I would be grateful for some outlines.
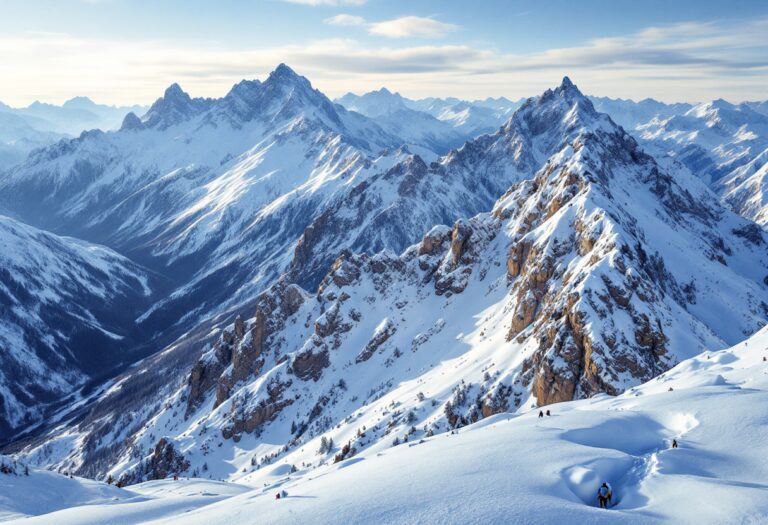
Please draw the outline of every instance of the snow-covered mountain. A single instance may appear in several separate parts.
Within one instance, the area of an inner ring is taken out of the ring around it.
[[[768,191],[759,172],[765,164],[768,151],[768,116],[756,111],[748,104],[735,105],[721,99],[697,105],[684,113],[665,118],[657,118],[637,127],[635,133],[644,141],[647,148],[658,156],[669,156],[682,163],[711,186],[736,212],[764,224],[768,213],[763,195]]]
[[[398,252],[420,239],[426,225],[451,224],[458,218],[469,217],[492,208],[494,203],[512,184],[525,179],[531,179],[572,131],[572,123],[561,119],[538,129],[531,129],[527,122],[529,113],[521,113],[494,132],[470,141],[429,165],[418,156],[412,156],[388,170],[372,176],[323,211],[309,226],[298,241],[291,267],[291,280],[313,291],[337,256],[344,250],[370,253],[388,249]]]
[[[0,215],[0,358],[0,439],[6,440],[14,429],[38,422],[52,403],[73,402],[66,398],[91,379],[107,377],[119,365],[136,360],[141,354],[135,346],[142,337],[133,320],[148,303],[152,287],[158,284],[157,279],[135,264],[107,248],[37,230]]]
[[[424,145],[435,151],[452,142],[455,147],[457,136],[467,140],[486,133],[494,133],[524,101],[513,102],[503,97],[471,101],[465,101],[454,98],[431,98],[412,100],[390,92],[385,87],[380,90],[360,95],[349,93],[335,101],[350,110],[357,111],[385,122],[395,134],[401,133],[411,137],[410,143],[417,145]],[[433,138],[436,132],[441,132],[447,139]],[[431,116],[443,125],[439,126],[424,115]],[[434,144],[440,147],[433,147],[429,144]]]
[[[147,110],[141,106],[121,107],[96,104],[86,97],[77,97],[67,101],[61,106],[36,102],[25,108],[14,108],[0,103],[0,172],[4,171],[24,160],[32,150],[50,145],[63,138],[79,135],[83,131],[98,128],[105,130],[117,129],[128,112]]]
[[[118,133],[88,132],[35,153],[1,179],[2,205],[33,225],[107,245],[169,277],[177,284],[177,290],[148,312],[144,319],[172,324],[181,318],[206,315],[224,304],[234,304],[253,296],[289,265],[292,244],[324,204],[367,175],[393,164],[403,156],[396,150],[402,140],[387,133],[368,118],[333,104],[304,79],[282,64],[264,81],[242,81],[221,99],[193,99],[173,84],[142,118],[129,114]]]
[[[82,131],[94,129],[109,130],[117,129],[127,113],[133,112],[143,113],[147,108],[141,105],[125,106],[114,106],[95,103],[87,97],[80,96],[68,100],[61,105],[50,104],[37,101],[26,107],[20,108],[14,108],[4,105],[0,105],[0,112],[12,114],[27,121],[31,126],[39,131],[44,131],[73,136],[79,135]]]
[[[398,93],[392,93],[385,88],[359,96],[349,93],[335,101],[349,110],[357,112],[372,118],[388,132],[405,140],[408,147],[423,155],[429,155],[429,152],[440,155],[461,144],[468,139],[473,137],[458,130],[449,122],[440,120],[425,112],[411,109],[407,106],[407,101]]]
[[[646,124],[653,120],[663,120],[677,115],[681,115],[690,110],[693,106],[687,103],[676,103],[668,104],[648,98],[637,102],[627,99],[614,99],[607,97],[590,96],[590,100],[598,111],[609,114],[614,121],[631,133],[639,126]]]
[[[132,482],[172,469],[215,478],[244,479],[273,462],[311,469],[361,452],[385,449],[395,440],[418,441],[490,416],[602,393],[616,394],[650,379],[692,355],[734,344],[764,325],[768,317],[768,251],[760,228],[725,209],[703,183],[684,170],[670,174],[565,78],[561,86],[525,103],[499,133],[473,141],[429,167],[415,156],[355,187],[360,209],[389,209],[389,202],[409,204],[412,191],[426,188],[442,194],[440,183],[461,186],[471,173],[491,193],[490,181],[507,179],[509,186],[490,211],[428,230],[421,241],[397,255],[388,250],[372,255],[344,253],[313,294],[290,282],[290,274],[256,299],[250,317],[203,329],[179,347],[184,353],[197,343],[207,350],[187,375],[174,381],[169,362],[177,348],[169,348],[155,364],[145,364],[117,379],[85,418],[62,425],[23,451],[32,464],[70,468],[99,478],[110,474]],[[121,396],[121,388],[138,377],[160,385],[134,405]],[[333,220],[343,228],[350,205],[336,209]],[[434,193],[415,191],[428,201]]]
[[[65,136],[54,132],[41,130],[30,124],[29,120],[13,113],[4,111],[0,106],[0,172],[4,171],[23,160],[33,149],[50,145]]]
[[[454,98],[430,98],[406,101],[407,105],[413,109],[429,113],[439,120],[449,123],[458,131],[469,137],[475,137],[485,133],[491,133],[495,131],[510,118],[516,109],[521,106],[525,99],[514,101],[501,97],[496,99],[490,98],[484,100],[464,101]]]
[[[752,102],[744,102],[743,104],[747,106],[754,111],[755,111],[764,115],[768,115],[768,101],[754,101]]]

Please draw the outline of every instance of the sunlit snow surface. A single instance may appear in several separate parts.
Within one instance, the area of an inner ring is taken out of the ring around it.
[[[768,400],[768,328],[746,341],[727,350],[705,353],[685,361],[660,377],[617,397],[599,396],[592,399],[551,405],[552,417],[537,418],[537,409],[517,416],[502,413],[459,431],[379,450],[370,450],[338,464],[291,474],[287,465],[272,465],[246,477],[248,485],[195,480],[149,482],[124,490],[35,470],[30,477],[0,475],[0,516],[8,517],[55,512],[17,521],[24,524],[148,523],[225,524],[284,523],[725,523],[763,523],[768,510],[768,438],[764,408]],[[612,509],[597,509],[596,492],[601,481],[611,482],[615,492]],[[285,490],[288,496],[276,501],[275,493]],[[671,449],[671,439],[678,439],[681,448]]]

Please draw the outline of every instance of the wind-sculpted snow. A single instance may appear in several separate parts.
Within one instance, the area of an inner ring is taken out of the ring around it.
[[[115,366],[130,359],[128,351],[138,338],[133,320],[138,309],[147,303],[151,281],[157,281],[135,264],[104,247],[53,235],[33,228],[6,217],[0,216],[0,438],[7,439],[11,430],[39,421],[45,409],[44,403],[62,400],[93,376],[102,376]]]
[[[247,461],[235,484],[203,479],[157,480],[119,489],[95,482],[37,470],[17,463],[13,474],[0,474],[0,516],[25,518],[25,523],[101,524],[115,522],[125,523],[244,524],[309,522],[316,523],[408,523],[415,522],[470,523],[704,523],[709,524],[760,523],[768,511],[765,497],[768,449],[765,440],[756,437],[765,422],[765,413],[757,409],[768,401],[767,363],[768,333],[764,330],[732,348],[706,352],[687,360],[658,377],[615,397],[602,395],[590,399],[551,405],[550,415],[539,418],[535,409],[517,414],[499,414],[451,433],[409,440],[394,446],[388,441],[358,452],[351,458],[333,464],[311,446],[256,470]],[[613,496],[608,510],[598,508],[596,492],[603,481],[612,484]],[[331,455],[341,448],[339,429],[326,433]],[[403,425],[394,425],[392,433],[402,437]],[[13,469],[10,457],[1,460]]]
[[[157,476],[154,459],[171,443],[187,474],[244,480],[277,463],[311,469],[404,442],[417,442],[503,412],[523,412],[534,406],[628,390],[700,352],[732,345],[765,325],[768,315],[768,254],[761,229],[722,207],[700,180],[683,172],[670,176],[607,116],[600,114],[567,78],[560,87],[526,103],[499,133],[471,142],[430,167],[414,156],[359,191],[363,210],[388,209],[382,196],[409,194],[393,189],[395,183],[418,188],[427,181],[490,173],[488,181],[507,176],[511,185],[490,211],[428,230],[421,240],[398,255],[389,250],[370,255],[344,252],[312,295],[284,278],[258,297],[251,313],[222,328],[181,387],[163,389],[165,397],[151,410],[105,414],[99,423],[55,431],[49,438],[54,447],[32,446],[24,454],[39,465],[72,465],[95,476],[113,475],[131,483]],[[123,447],[111,448],[112,466],[89,459],[90,452],[66,444],[131,426],[136,431],[119,437]],[[334,220],[345,217],[345,207],[339,207]]]

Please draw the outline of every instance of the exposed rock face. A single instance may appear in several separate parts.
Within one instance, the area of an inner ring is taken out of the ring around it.
[[[418,255],[435,255],[442,252],[444,248],[444,243],[450,239],[452,230],[446,226],[440,225],[432,228],[424,237],[419,247]]]
[[[229,397],[232,386],[237,383],[252,378],[260,372],[265,362],[262,356],[266,348],[269,337],[276,331],[283,327],[286,319],[296,313],[305,300],[305,295],[298,287],[280,281],[257,299],[256,315],[249,325],[238,316],[232,328],[224,330],[221,337],[214,345],[213,349],[195,364],[190,374],[187,413],[191,413],[206,393],[215,385],[216,389],[216,407]]]
[[[449,296],[453,294],[462,293],[468,284],[473,271],[474,264],[481,255],[484,249],[496,236],[500,223],[493,221],[481,221],[473,219],[458,221],[451,231],[449,253],[447,257],[442,258],[434,271],[434,286],[436,294]],[[422,268],[429,268],[428,259],[423,256],[421,263]]]
[[[189,461],[180,453],[176,449],[173,442],[165,438],[161,438],[156,445],[148,466],[148,479],[155,479],[153,480],[165,479],[172,475],[182,474],[188,470],[190,466]]]
[[[264,425],[271,421],[284,409],[294,403],[293,399],[283,397],[283,393],[292,385],[291,381],[283,381],[278,377],[274,377],[268,384],[266,391],[267,397],[254,404],[245,399],[238,398],[232,402],[230,410],[230,424],[222,429],[222,438],[227,439],[232,439],[236,442],[240,441],[242,433],[258,433]]]
[[[328,367],[330,363],[329,357],[329,353],[326,349],[316,353],[310,350],[308,350],[296,356],[292,363],[292,368],[295,375],[299,378],[305,381],[312,380],[317,381],[320,377],[324,368]]]

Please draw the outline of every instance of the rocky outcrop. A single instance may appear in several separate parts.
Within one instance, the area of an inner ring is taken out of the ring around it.
[[[448,226],[440,225],[432,228],[423,238],[419,246],[418,255],[435,255],[444,251],[444,245],[451,237],[452,231]]]
[[[293,404],[294,399],[284,397],[284,393],[293,383],[289,380],[285,381],[281,380],[279,375],[269,381],[266,388],[266,398],[260,400],[254,404],[243,398],[233,398],[230,410],[230,424],[222,428],[222,438],[227,439],[232,439],[236,442],[240,441],[242,433],[259,433],[263,426],[272,420],[287,407]]]
[[[318,352],[311,350],[306,350],[295,357],[291,365],[294,375],[300,379],[306,381],[310,380],[317,381],[322,374],[323,369],[330,365],[329,353],[328,350],[322,350]]]
[[[216,407],[228,399],[233,386],[260,373],[265,362],[264,355],[268,348],[269,337],[284,326],[286,320],[297,312],[305,300],[305,295],[297,286],[289,284],[284,281],[279,281],[266,292],[258,296],[255,317],[247,321],[238,316],[232,325],[223,331],[221,336],[211,349],[194,365],[189,378],[189,394],[187,404],[187,414],[191,413],[211,388],[216,387]]]
[[[190,463],[176,448],[173,442],[166,438],[161,438],[155,446],[153,453],[150,458],[148,466],[148,479],[158,480],[167,478],[172,475],[178,475],[187,471],[190,467]]]
[[[434,272],[434,286],[436,295],[445,295],[449,297],[454,294],[462,293],[468,284],[476,263],[481,256],[486,246],[495,238],[501,223],[497,221],[479,220],[461,220],[456,223],[451,231],[448,253],[442,259]],[[422,269],[427,269],[429,265],[428,261],[422,259]]]
[[[373,335],[365,347],[356,358],[355,362],[359,364],[366,361],[371,358],[376,351],[397,331],[397,329],[393,322],[387,317],[377,328]]]

